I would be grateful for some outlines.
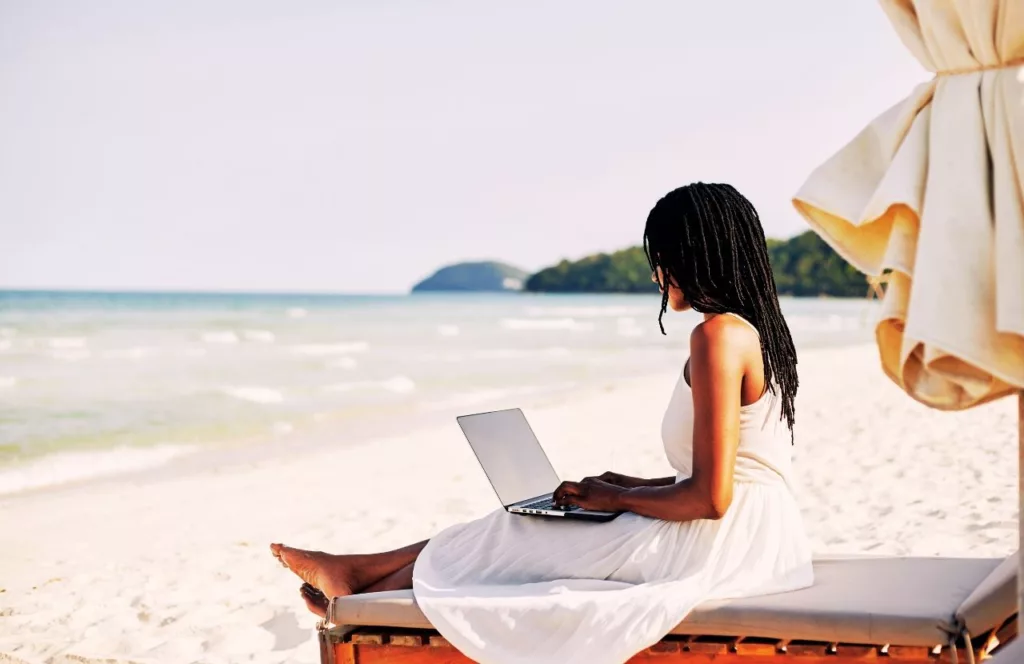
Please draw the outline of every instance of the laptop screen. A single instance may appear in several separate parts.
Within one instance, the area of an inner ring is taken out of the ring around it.
[[[484,471],[504,506],[552,492],[558,487],[560,481],[529,425],[521,409],[508,410],[458,417],[458,421]]]

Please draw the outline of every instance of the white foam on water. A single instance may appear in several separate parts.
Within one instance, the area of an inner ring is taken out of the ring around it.
[[[548,331],[557,330],[580,331],[589,331],[594,329],[594,324],[587,322],[579,322],[572,318],[519,319],[509,318],[500,320],[502,327],[508,330],[519,331]]]
[[[18,332],[15,328],[7,327],[0,327],[0,337],[12,337],[17,336]]]
[[[15,387],[18,381],[17,377],[9,376],[0,376],[0,389],[9,389]]]
[[[227,395],[240,400],[263,404],[280,403],[284,401],[284,395],[278,390],[272,388],[255,386],[226,386],[221,388],[222,392]]]
[[[526,307],[525,312],[529,317],[578,317],[589,318],[616,317],[643,313],[646,309],[642,307],[610,306],[573,306],[551,307]]]
[[[88,349],[72,348],[67,349],[56,349],[51,351],[50,355],[54,359],[62,361],[75,362],[87,359],[92,356]]]
[[[361,341],[359,342],[354,342],[330,344],[306,344],[293,346],[289,349],[292,353],[310,356],[319,356],[341,354],[362,353],[369,349],[369,343]]]
[[[405,394],[414,392],[416,389],[416,385],[414,381],[406,376],[397,376],[383,381],[362,381],[339,383],[328,385],[323,388],[325,391],[336,392],[347,392],[359,389],[383,389],[398,394]]]
[[[330,368],[350,369],[354,369],[358,363],[354,358],[348,357],[343,357],[327,362],[326,366]]]
[[[262,343],[273,343],[276,337],[272,332],[264,330],[244,330],[242,334],[245,340]]]
[[[201,337],[203,342],[210,344],[226,344],[224,345],[237,344],[239,341],[239,337],[234,331],[215,331],[203,333]]]
[[[456,325],[449,325],[439,325],[437,328],[437,332],[440,336],[447,337],[452,337],[460,335],[460,328]]]
[[[617,323],[617,332],[619,336],[628,337],[638,337],[644,335],[645,331],[637,325],[636,319],[632,317],[619,317]]]
[[[87,339],[83,337],[58,337],[49,339],[49,347],[53,349],[79,349],[87,347]]]
[[[134,347],[126,349],[113,349],[104,351],[100,353],[101,357],[109,359],[140,360],[156,351],[156,349],[148,347]]]
[[[136,448],[122,447],[100,451],[76,452],[62,452],[38,458],[21,465],[0,470],[0,495],[8,494],[83,480],[154,468],[193,450],[191,447],[176,445],[162,445],[148,448]]]
[[[308,315],[308,311],[306,309],[298,307],[288,308],[286,312],[289,318],[296,319],[303,318]]]
[[[278,421],[273,423],[272,430],[275,434],[282,435],[286,435],[294,431],[295,427],[293,424],[287,421]]]
[[[12,342],[8,339],[0,339],[0,351],[4,351],[9,350],[12,346]]]

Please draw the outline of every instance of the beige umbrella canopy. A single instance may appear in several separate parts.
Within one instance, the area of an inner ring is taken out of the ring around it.
[[[817,233],[859,270],[876,277],[885,274],[887,286],[876,334],[883,370],[912,397],[939,410],[965,409],[1024,389],[1024,0],[880,0],[904,44],[934,77],[879,117],[811,175],[793,202]],[[1021,391],[1022,463],[1024,469],[1024,395]]]
[[[882,0],[882,5],[907,47],[935,76],[874,121],[837,154],[817,169],[797,194],[794,203],[818,233],[854,266],[871,276],[889,272],[882,316],[876,331],[883,368],[910,396],[938,409],[964,409],[1024,388],[1024,66],[1024,0]]]

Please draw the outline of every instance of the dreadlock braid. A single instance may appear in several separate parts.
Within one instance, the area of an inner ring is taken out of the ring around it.
[[[657,202],[647,218],[643,247],[652,270],[661,268],[665,279],[679,287],[694,310],[713,314],[734,313],[749,321],[759,331],[766,386],[771,393],[781,392],[783,418],[792,432],[795,420],[794,399],[798,388],[797,357],[791,334],[781,312],[763,230],[754,206],[731,185],[695,183],[672,191]],[[665,331],[662,320],[668,306],[669,289],[665,286],[658,321],[663,335]]]

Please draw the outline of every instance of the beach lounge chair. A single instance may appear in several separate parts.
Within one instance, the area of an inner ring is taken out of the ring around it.
[[[663,640],[629,660],[634,663],[737,664],[843,664],[877,659],[888,664],[929,664],[982,661],[1016,638],[1016,595],[1017,553],[1005,559],[854,557],[827,557],[814,561],[816,581],[812,587],[791,593],[706,603],[696,609]],[[323,664],[372,664],[390,662],[409,664],[461,664],[469,661],[439,636],[416,605],[411,590],[336,598],[318,632]]]

